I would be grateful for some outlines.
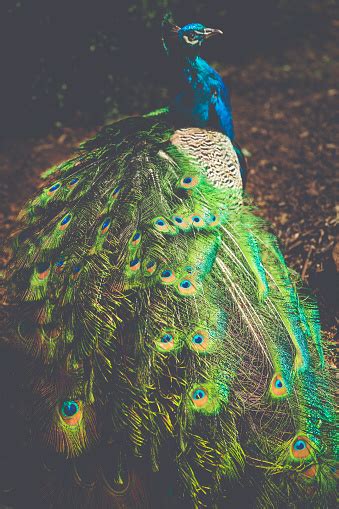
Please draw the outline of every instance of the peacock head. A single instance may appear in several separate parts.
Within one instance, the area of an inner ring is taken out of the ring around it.
[[[205,41],[215,36],[223,33],[220,29],[206,28],[203,24],[197,23],[190,23],[180,28],[172,22],[170,17],[165,16],[162,26],[163,28],[163,44],[165,49],[168,54],[180,50],[188,55],[197,53]]]
[[[178,30],[178,37],[180,42],[185,48],[189,50],[200,47],[205,41],[218,34],[222,34],[222,30],[216,29],[208,28],[201,24],[196,23],[192,23],[184,26]]]

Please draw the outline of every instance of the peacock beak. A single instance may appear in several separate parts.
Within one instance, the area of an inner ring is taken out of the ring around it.
[[[205,28],[204,31],[204,39],[206,40],[212,37],[220,34],[221,35],[224,33],[220,30],[219,29]]]

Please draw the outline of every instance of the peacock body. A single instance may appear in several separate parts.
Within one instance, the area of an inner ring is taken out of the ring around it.
[[[243,197],[244,162],[234,142],[229,99],[221,79],[204,63],[201,71],[188,72],[202,42],[213,32],[198,24],[181,28],[165,25],[165,48],[182,53],[184,86],[167,109],[140,117],[129,118],[112,124],[81,146],[78,156],[50,170],[50,183],[22,210],[8,277],[8,297],[11,307],[11,350],[22,352],[17,396],[31,446],[26,462],[39,470],[25,485],[36,507],[142,508],[151,507],[332,507],[335,481],[335,443],[332,386],[323,351],[317,307],[313,301],[297,294],[295,276],[288,271],[276,240]],[[27,507],[18,496],[16,507]],[[213,86],[207,87],[211,73]]]

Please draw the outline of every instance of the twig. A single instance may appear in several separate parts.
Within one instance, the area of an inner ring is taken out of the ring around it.
[[[304,282],[305,278],[309,264],[312,252],[314,250],[314,246],[311,245],[308,251],[308,253],[301,273],[301,277]]]

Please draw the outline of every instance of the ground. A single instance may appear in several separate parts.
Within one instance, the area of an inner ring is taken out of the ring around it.
[[[335,315],[337,276],[336,270],[339,264],[339,244],[335,244],[335,188],[334,184],[335,136],[334,111],[339,92],[335,88],[333,46],[324,44],[316,50],[305,47],[297,51],[287,51],[280,62],[271,58],[257,58],[250,63],[218,68],[231,87],[237,139],[247,155],[250,169],[247,191],[251,195],[260,215],[268,220],[279,239],[289,265],[301,274],[303,280],[318,300],[325,337],[334,341],[336,320]],[[41,182],[39,175],[48,167],[70,156],[80,141],[96,132],[97,125],[86,128],[61,128],[43,137],[3,139],[0,156],[1,187],[0,192],[0,228],[1,242],[14,230],[16,216],[20,209]],[[1,259],[1,264],[5,265],[8,255],[7,249]]]

